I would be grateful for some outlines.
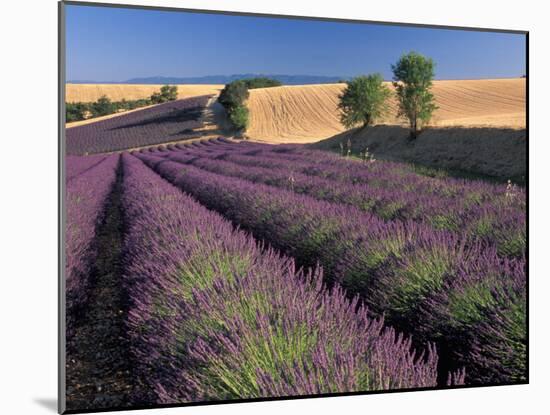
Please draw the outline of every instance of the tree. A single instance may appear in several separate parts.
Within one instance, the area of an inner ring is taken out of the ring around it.
[[[244,131],[248,127],[249,119],[249,112],[244,102],[248,99],[249,95],[248,87],[246,82],[242,80],[237,80],[226,85],[220,94],[218,101],[223,105],[227,112],[230,121],[237,130]]]
[[[177,99],[177,97],[178,89],[176,85],[163,85],[160,90],[160,94],[165,100],[166,101],[173,101]]]
[[[243,105],[239,105],[231,109],[229,113],[229,118],[234,127],[238,129],[243,131],[247,129],[249,122],[249,112],[248,108]]]
[[[111,114],[116,111],[116,107],[107,96],[104,95],[95,102],[91,104],[91,108],[92,116],[95,117]]]
[[[244,83],[245,82],[248,89],[264,88],[273,87],[277,87],[282,85],[282,84],[279,80],[263,77],[257,77],[255,78],[243,79]]]
[[[87,111],[89,111],[89,106],[85,103],[78,102],[76,103],[66,103],[66,122],[70,122],[84,120],[86,115]]]
[[[360,76],[353,79],[347,83],[347,87],[339,97],[340,101],[338,107],[341,111],[340,121],[347,128],[351,128],[357,125],[361,125],[365,128],[382,117],[388,110],[387,100],[390,95],[390,91],[388,87],[383,84],[383,78],[379,73],[366,76]]]
[[[177,99],[177,94],[178,94],[176,85],[165,85],[161,87],[160,92],[154,92],[150,97],[151,103],[156,104],[164,103],[169,101],[173,101]]]
[[[392,65],[393,77],[393,84],[396,90],[398,102],[398,116],[405,117],[409,120],[411,139],[416,138],[420,129],[429,122],[433,113],[437,108],[434,102],[434,97],[431,91],[432,83],[434,76],[434,64],[433,60],[415,52],[411,52],[402,56],[396,64]]]
[[[155,92],[151,95],[150,100],[153,104],[159,104],[165,102],[165,100],[163,96],[158,92]]]
[[[218,101],[228,110],[235,107],[243,105],[246,100],[249,96],[248,88],[245,81],[239,80],[227,84],[221,92]]]

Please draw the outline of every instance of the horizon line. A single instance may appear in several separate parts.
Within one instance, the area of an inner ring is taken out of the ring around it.
[[[230,75],[215,75],[193,76],[185,76],[181,77],[173,76],[151,76],[131,78],[127,80],[114,81],[100,80],[102,81],[90,80],[67,80],[65,84],[135,84],[144,84],[142,83],[137,83],[129,82],[135,79],[172,78],[179,78],[183,79],[188,78],[203,78],[220,76],[221,77],[230,77],[242,74],[234,74]],[[503,76],[491,77],[461,78],[434,78],[433,81],[444,81],[477,80],[489,80],[512,79],[527,79],[526,73],[521,75],[504,77]],[[268,78],[278,76],[293,76],[297,77],[301,76],[308,77],[306,76],[326,78],[340,78],[345,81],[361,76],[365,76],[370,74],[364,74],[353,76],[342,77],[330,75],[310,75],[300,74],[296,75],[282,74],[250,74],[254,75],[264,76]],[[384,79],[383,82],[392,82],[392,79]],[[326,82],[330,84],[335,82]]]

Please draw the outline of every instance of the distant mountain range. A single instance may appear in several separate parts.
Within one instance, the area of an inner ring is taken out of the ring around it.
[[[101,81],[79,80],[68,81],[68,83],[79,84],[226,84],[235,80],[257,77],[266,77],[275,79],[286,85],[299,85],[312,84],[335,83],[341,80],[347,80],[347,77],[329,76],[305,75],[249,74],[236,74],[232,75],[215,75],[196,77],[165,77],[159,76],[151,77],[135,78],[124,81]]]

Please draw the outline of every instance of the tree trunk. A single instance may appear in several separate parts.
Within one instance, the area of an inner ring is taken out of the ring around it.
[[[411,141],[416,139],[417,131],[417,120],[416,116],[413,116],[411,120],[410,127],[410,137],[409,137]]]

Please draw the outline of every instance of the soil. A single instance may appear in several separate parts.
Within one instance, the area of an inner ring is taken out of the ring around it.
[[[106,205],[107,210],[104,221],[97,228],[98,255],[91,277],[91,290],[88,302],[79,313],[76,320],[74,337],[67,339],[66,376],[66,388],[67,410],[76,410],[120,408],[136,405],[136,396],[144,396],[133,375],[131,357],[129,351],[129,340],[126,335],[125,318],[127,311],[127,298],[121,283],[122,268],[121,255],[123,232],[123,219],[121,207],[120,190],[122,177],[119,171],[116,183]]]

